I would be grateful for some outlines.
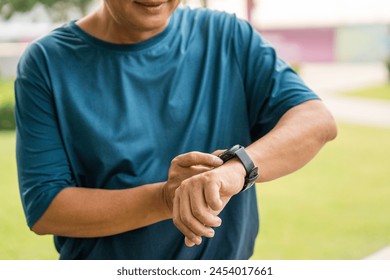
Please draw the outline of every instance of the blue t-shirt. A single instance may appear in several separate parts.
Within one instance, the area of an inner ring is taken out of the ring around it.
[[[248,145],[270,131],[287,110],[305,101],[317,98],[289,66],[277,57],[274,50],[248,23],[228,14],[201,9],[195,10],[179,8],[172,16],[165,31],[146,41],[136,44],[112,44],[93,37],[83,31],[73,21],[31,44],[20,60],[16,82],[17,158],[20,192],[28,224],[31,228],[45,211],[57,193],[69,186],[111,189],[123,189],[166,180],[171,160],[177,155],[191,151],[211,152],[218,149],[225,149],[235,144]],[[139,229],[112,236],[99,238],[77,238],[55,237],[55,243],[62,259],[248,259],[252,254],[259,226],[255,187],[248,191],[234,196],[220,215],[223,221],[214,238],[207,239],[199,246],[188,248],[184,245],[184,238],[171,221],[167,220]]]

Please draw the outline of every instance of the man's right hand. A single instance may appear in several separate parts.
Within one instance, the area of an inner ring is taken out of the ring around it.
[[[167,206],[172,214],[173,208],[173,202],[175,194],[176,189],[180,186],[183,181],[191,177],[196,175],[210,170],[217,167],[221,166],[223,162],[220,158],[212,154],[203,153],[199,152],[191,152],[177,156],[173,159],[168,173],[168,178],[167,182],[163,185],[163,194],[164,200]]]

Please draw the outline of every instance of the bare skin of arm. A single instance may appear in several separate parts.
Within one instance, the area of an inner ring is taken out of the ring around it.
[[[167,182],[151,184],[129,189],[119,190],[110,190],[70,187],[60,192],[38,222],[31,229],[38,234],[50,234],[73,237],[95,237],[112,235],[146,226],[160,221],[172,218],[179,229],[186,237],[186,245],[191,246],[201,243],[201,236],[214,237],[214,230],[210,227],[218,227],[222,222],[217,215],[229,201],[232,196],[240,192],[244,181],[245,171],[241,164],[236,160],[232,160],[222,166],[220,162],[216,156],[195,152],[178,156],[172,162]],[[249,146],[246,150],[259,168],[261,173],[259,182],[268,181],[286,175],[303,166],[315,155],[326,142],[334,138],[336,134],[336,130],[333,119],[320,101],[309,101],[289,110],[282,118],[276,127],[266,136]]]
[[[246,148],[247,152],[259,169],[260,174],[258,182],[264,182],[273,180],[291,173],[302,167],[312,159],[327,142],[335,138],[337,134],[337,129],[333,118],[320,100],[314,100],[305,102],[287,111],[275,127],[266,135]],[[192,177],[184,181],[176,191],[173,210],[173,221],[178,228],[186,237],[185,241],[188,247],[202,242],[201,236],[210,237],[214,236],[214,230],[210,227],[217,227],[222,223],[218,215],[232,197],[240,192],[244,183],[245,171],[242,165],[238,160],[234,159],[219,167],[209,171]]]
[[[41,218],[37,222],[32,229],[36,234],[51,234],[70,237],[99,237],[112,235],[146,226],[172,217],[172,201],[175,190],[185,179],[219,166],[223,163],[219,158],[213,155],[197,152],[192,152],[178,156],[172,160],[167,182],[151,184],[129,189],[113,190],[73,187],[66,188],[57,195]]]

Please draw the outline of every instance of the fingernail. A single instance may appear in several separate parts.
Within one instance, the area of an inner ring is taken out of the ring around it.
[[[200,237],[195,238],[194,240],[192,240],[196,245],[200,245],[202,242],[202,238]]]
[[[207,237],[210,238],[214,237],[215,233],[215,231],[214,230],[210,230],[209,232],[208,230]]]
[[[215,155],[214,160],[215,165],[222,165],[224,163],[222,159],[216,156]]]
[[[193,241],[186,237],[185,238],[185,245],[188,247],[193,247],[195,244]]]

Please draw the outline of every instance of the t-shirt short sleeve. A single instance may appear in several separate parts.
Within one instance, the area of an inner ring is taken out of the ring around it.
[[[238,19],[235,23],[233,37],[233,48],[238,65],[240,67],[245,88],[247,94],[249,118],[250,124],[252,141],[256,140],[271,130],[287,110],[308,100],[318,99],[318,96],[310,89],[290,66],[290,65],[277,56],[274,48],[262,38],[260,34],[248,23]]]
[[[59,131],[53,98],[50,92],[50,80],[47,74],[45,52],[36,41],[26,51],[19,62],[15,84],[15,112],[17,127],[16,137],[17,141],[16,149],[20,194],[27,221],[30,228],[36,223],[46,210],[56,195],[63,189],[74,184],[68,162]]]

